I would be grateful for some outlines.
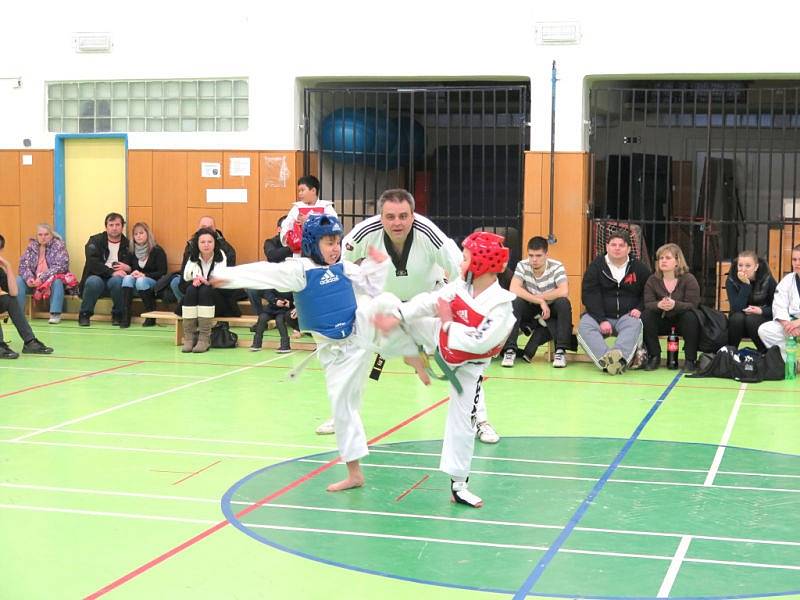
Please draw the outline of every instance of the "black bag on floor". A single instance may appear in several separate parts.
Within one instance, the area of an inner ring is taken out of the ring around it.
[[[238,335],[230,330],[228,322],[220,321],[212,328],[210,336],[210,348],[236,348],[238,340]]]
[[[775,346],[771,348],[764,355],[745,349],[738,352],[734,346],[725,346],[714,354],[703,354],[698,362],[698,367],[694,374],[688,375],[688,377],[712,377],[732,379],[745,383],[755,383],[767,380],[782,380],[784,376],[784,363],[779,348]]]
[[[724,313],[704,305],[701,305],[697,308],[692,310],[695,314],[699,322],[700,328],[700,333],[698,343],[698,347],[701,352],[715,353],[727,344],[728,338],[728,322],[727,317]]]

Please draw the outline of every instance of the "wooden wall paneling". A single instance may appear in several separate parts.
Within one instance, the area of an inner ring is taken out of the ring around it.
[[[223,176],[225,169],[222,152],[200,151],[187,152],[187,160],[186,171],[188,190],[188,207],[202,207],[206,206],[206,189],[221,189],[223,185]],[[216,178],[212,177],[202,177],[201,169],[203,163],[219,163],[221,170],[220,177]]]
[[[277,220],[286,213],[282,211],[278,210],[259,210],[259,238],[260,242],[259,249],[259,260],[266,260],[263,251],[263,244],[266,239],[273,237],[278,233]]]
[[[214,205],[207,205],[201,208],[195,207],[188,207],[186,210],[187,217],[184,242],[192,237],[197,230],[199,221],[202,217],[209,216],[213,218],[216,228],[221,229],[227,240],[228,234],[226,229],[224,216],[222,208]]]
[[[135,207],[152,206],[153,182],[153,152],[149,150],[136,150],[128,152],[127,161],[127,181],[128,195],[127,199],[128,207]]]
[[[307,175],[312,175],[319,178],[319,157],[318,153],[314,152],[309,155],[309,167],[307,171],[304,167],[304,153],[298,150],[295,154],[295,172],[296,174],[295,181],[301,177]]]
[[[21,164],[20,151],[0,151],[0,206],[18,206],[20,203],[20,172]]]
[[[20,233],[23,240],[35,236],[35,228],[40,223],[54,224],[54,191],[53,152],[48,150],[21,152],[20,154],[32,154],[32,165],[20,165]]]
[[[224,232],[226,239],[235,247],[237,254],[237,264],[260,261],[262,241],[259,235],[259,178],[258,173],[259,157],[257,152],[224,152],[223,157],[223,188],[228,189],[247,189],[247,203],[223,203],[222,207],[225,226]],[[251,167],[249,176],[230,176],[230,162],[232,158],[249,158]]]
[[[298,152],[292,151],[283,152],[259,152],[259,183],[260,209],[267,209],[282,210],[285,215],[288,211],[290,206],[296,199],[296,182],[298,178],[296,164]]]
[[[583,306],[581,300],[581,293],[582,275],[568,275],[569,299],[571,304],[572,314],[572,320],[574,328],[576,329],[580,320],[580,316],[583,311]]]
[[[127,222],[126,225],[127,237],[131,238],[133,234],[133,227],[138,222],[144,222],[153,230],[153,206],[128,206]],[[156,243],[161,244],[160,238],[154,234],[156,238]]]
[[[524,159],[524,185],[523,212],[528,213],[541,213],[543,200],[543,186],[542,182],[543,172],[543,157],[542,153],[536,152],[526,152]],[[549,167],[548,169],[548,178],[549,176]]]
[[[2,205],[0,208],[0,233],[5,239],[5,247],[2,252],[4,257],[11,263],[12,271],[9,276],[16,275],[20,257],[22,250],[22,246],[19,223],[20,223],[20,206],[14,206]]]
[[[170,269],[175,270],[179,269],[186,240],[187,222],[187,153],[174,151],[154,151],[152,155],[153,187],[152,225],[156,238],[167,253]]]

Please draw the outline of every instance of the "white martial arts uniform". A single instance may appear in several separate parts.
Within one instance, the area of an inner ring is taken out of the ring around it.
[[[334,417],[337,445],[342,461],[347,462],[357,460],[368,454],[365,431],[359,413],[367,371],[373,359],[373,353],[378,352],[385,356],[416,355],[417,347],[405,334],[398,333],[387,338],[380,336],[372,324],[372,317],[377,311],[387,312],[399,305],[399,300],[389,294],[373,299],[383,288],[389,260],[377,263],[368,258],[360,266],[348,261],[342,263],[344,274],[352,283],[358,304],[351,333],[340,339],[327,337],[317,331],[309,330],[317,344],[319,360],[324,369],[326,386]],[[326,269],[307,258],[291,258],[281,263],[258,262],[232,267],[215,269],[214,276],[224,280],[224,288],[273,289],[285,292],[300,292],[307,287],[307,271]],[[334,288],[326,277],[330,269],[319,280],[318,298],[321,306],[325,305],[327,291]]]
[[[281,224],[280,237],[280,242],[285,246],[290,246],[287,242],[287,235],[293,231],[298,241],[302,236],[302,229],[297,222],[300,214],[327,214],[338,218],[332,202],[318,199],[314,204],[308,204],[300,200],[294,202],[287,216]],[[300,257],[299,251],[294,253],[294,257]]]
[[[440,469],[457,481],[464,481],[469,474],[474,448],[476,424],[481,421],[477,413],[479,404],[485,404],[482,386],[482,375],[492,358],[499,353],[515,322],[512,306],[515,295],[504,289],[496,282],[473,299],[470,287],[460,278],[436,292],[419,295],[400,306],[394,314],[401,318],[403,327],[417,340],[423,340],[427,350],[438,347],[440,354],[450,366],[457,367],[455,375],[462,388],[461,394],[451,384],[449,404],[440,464]],[[449,301],[453,314],[453,320],[443,328],[440,320],[432,316],[437,314],[437,301],[440,297]]]
[[[793,272],[786,275],[777,285],[773,298],[772,311],[774,320],[765,322],[759,326],[758,334],[764,344],[768,348],[776,345],[780,347],[782,358],[786,361],[786,346],[787,336],[782,324],[776,320],[790,321],[800,318],[800,294],[796,281],[797,275]]]

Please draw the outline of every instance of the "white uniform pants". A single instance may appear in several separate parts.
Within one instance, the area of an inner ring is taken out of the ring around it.
[[[762,323],[758,329],[758,334],[767,349],[777,345],[780,349],[783,360],[786,361],[786,349],[787,337],[784,328],[778,321],[773,320]]]
[[[335,425],[336,442],[342,461],[349,462],[360,459],[368,454],[365,430],[359,413],[367,371],[373,361],[373,354],[358,345],[352,337],[342,342],[324,342],[319,344],[318,357],[325,374],[325,381]]]
[[[456,480],[463,481],[469,476],[474,450],[477,423],[481,421],[479,414],[479,406],[484,406],[485,416],[485,403],[482,383],[483,379],[482,375],[488,363],[484,362],[462,364],[456,371],[456,376],[463,390],[460,394],[450,385],[450,397],[440,464],[440,469]]]

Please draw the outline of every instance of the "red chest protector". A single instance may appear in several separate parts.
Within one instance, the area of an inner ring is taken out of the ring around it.
[[[286,236],[286,245],[295,253],[300,253],[302,245],[302,226],[297,222],[295,222],[292,230],[289,231]],[[314,213],[319,214],[323,214],[325,210],[323,206],[315,207],[309,206],[299,207],[299,214],[306,215]]]
[[[499,353],[502,348],[501,344],[485,353],[480,354],[476,354],[459,350],[451,349],[448,344],[448,333],[442,328],[439,334],[439,350],[443,358],[450,364],[459,364],[470,361],[493,357]],[[453,321],[469,327],[477,328],[483,321],[486,316],[479,313],[465,302],[465,300],[458,295],[449,303],[453,314]]]

